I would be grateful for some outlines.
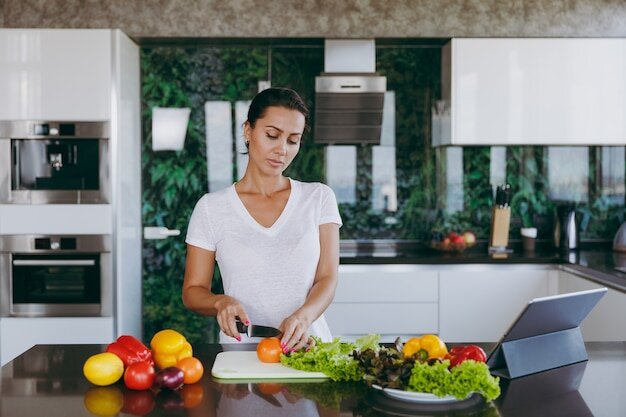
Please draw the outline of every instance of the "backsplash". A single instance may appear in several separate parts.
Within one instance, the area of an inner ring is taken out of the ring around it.
[[[581,235],[583,240],[610,240],[625,217],[625,147],[544,147],[540,146],[431,148],[431,113],[440,96],[440,42],[419,45],[405,42],[400,45],[386,45],[377,48],[377,72],[387,77],[387,89],[381,146],[323,146],[315,144],[312,133],[305,136],[300,152],[286,173],[295,179],[328,183],[336,191],[344,224],[341,230],[341,239],[381,239],[428,240],[433,230],[473,230],[479,239],[487,239],[491,220],[492,191],[496,185],[507,182],[512,188],[511,238],[518,238],[522,223],[538,227],[540,240],[550,238],[556,203],[562,201],[574,204],[586,215]],[[323,71],[323,51],[321,43],[297,44],[236,46],[142,47],[143,205],[143,223],[181,229],[181,238],[144,242],[144,309],[145,335],[164,327],[184,328],[200,340],[214,340],[215,322],[186,311],[180,302],[180,288],[185,257],[184,237],[189,217],[197,200],[212,183],[206,172],[215,172],[216,165],[207,167],[207,127],[204,113],[207,102],[231,103],[232,136],[219,136],[231,153],[224,155],[223,171],[218,172],[223,184],[230,184],[240,176],[245,159],[237,151],[241,149],[240,131],[248,101],[256,94],[258,81],[271,80],[272,85],[291,87],[300,92],[310,109],[314,108],[314,77]],[[180,152],[152,152],[151,147],[151,107],[191,107],[191,116],[184,150]],[[221,285],[216,275],[215,286]]]

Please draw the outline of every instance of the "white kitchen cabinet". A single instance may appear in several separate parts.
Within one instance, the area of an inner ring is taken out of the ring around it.
[[[109,120],[111,115],[111,103],[112,63],[111,52],[113,31],[104,29],[0,29],[0,112],[0,120],[25,120],[80,121],[86,120],[97,121]]]
[[[407,337],[425,333],[438,333],[438,274],[436,270],[430,270],[418,265],[339,265],[339,279],[335,297],[325,314],[333,336],[340,336],[344,339],[351,340],[368,333],[379,333],[383,341],[392,341],[398,336]]]
[[[530,38],[453,39],[443,48],[442,71],[442,90],[444,102],[440,103],[433,117],[434,144],[473,145],[526,145],[539,144],[570,145],[626,145],[626,39]]]
[[[460,265],[456,269],[442,270],[439,275],[440,295],[439,301],[440,335],[446,342],[497,342],[529,301],[534,298],[546,296],[556,292],[555,285],[556,276],[547,266],[519,265],[475,265]]]
[[[113,317],[38,317],[28,318],[0,317],[0,357],[3,364],[35,344],[56,343],[109,343],[123,333],[142,338],[141,287],[141,139],[139,47],[120,30],[39,29],[35,30],[0,29],[0,119],[38,119],[62,121],[100,120],[108,122],[110,127],[110,155],[111,203],[107,204],[0,205],[0,234],[50,234],[54,235],[95,234],[111,235],[113,250],[110,260],[115,300]],[[15,85],[17,74],[22,74],[23,84]]]
[[[607,292],[583,322],[581,326],[581,330],[585,341],[626,341],[626,325],[624,325],[623,318],[626,317],[626,293],[614,290],[609,288]],[[605,286],[594,282],[570,272],[563,271],[559,271],[559,281],[558,285],[559,293],[565,293],[589,290],[603,287]]]
[[[3,365],[33,346],[37,344],[108,344],[115,339],[113,317],[94,317],[32,318],[2,317],[0,321],[0,344],[1,364]]]

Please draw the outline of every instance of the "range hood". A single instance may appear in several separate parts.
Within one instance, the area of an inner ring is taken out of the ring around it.
[[[375,74],[375,40],[325,40],[325,64],[324,73],[315,78],[315,114],[314,137],[316,143],[337,145],[370,144],[380,144],[384,98],[386,87],[386,77]]]

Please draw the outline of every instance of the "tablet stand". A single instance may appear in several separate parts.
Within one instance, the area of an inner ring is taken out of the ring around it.
[[[587,360],[588,358],[581,332],[579,327],[503,342],[494,351],[495,359],[492,367],[492,373],[507,379],[512,379],[563,366]]]

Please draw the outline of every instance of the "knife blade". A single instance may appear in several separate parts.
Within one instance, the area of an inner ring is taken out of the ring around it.
[[[277,337],[283,334],[280,330],[273,327],[261,325],[253,325],[255,324],[246,325],[242,322],[236,319],[236,325],[239,333],[245,334],[249,337]]]

